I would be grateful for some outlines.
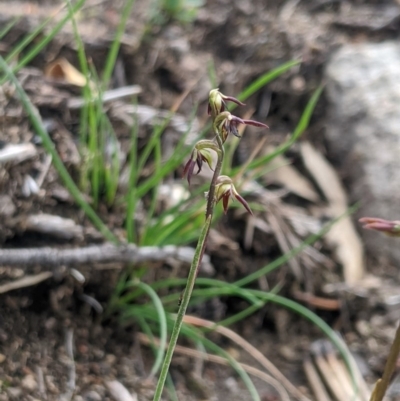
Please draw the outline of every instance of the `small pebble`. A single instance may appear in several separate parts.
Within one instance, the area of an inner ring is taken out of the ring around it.
[[[9,387],[7,390],[8,395],[12,398],[19,399],[22,393],[22,389],[21,388]]]
[[[137,397],[136,394],[131,395],[128,390],[127,390],[123,384],[116,380],[112,380],[114,381],[110,381],[106,382],[106,385],[112,397],[115,401],[137,401]]]
[[[0,363],[2,363],[6,360],[6,356],[4,354],[0,354]]]
[[[87,401],[102,401],[102,397],[96,392],[92,390],[84,394],[84,400]]]
[[[21,384],[23,388],[30,391],[34,391],[37,387],[37,383],[34,376],[29,374],[30,375],[26,375],[22,380]]]
[[[224,382],[225,387],[232,393],[237,393],[239,390],[238,384],[236,380],[232,377],[228,377]]]

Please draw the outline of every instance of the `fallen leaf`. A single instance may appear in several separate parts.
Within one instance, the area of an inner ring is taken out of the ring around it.
[[[290,164],[289,160],[282,155],[278,155],[275,159],[268,164],[271,170],[266,177],[266,181],[276,183],[282,185],[291,192],[299,196],[312,202],[316,202],[319,201],[319,197],[309,180],[299,173],[297,169]],[[274,148],[269,146],[267,150],[269,154]]]
[[[86,86],[86,80],[85,76],[64,58],[61,58],[56,60],[47,66],[45,70],[45,75],[46,77],[54,80],[66,82],[70,84],[82,87]]]
[[[334,247],[337,259],[343,266],[343,271],[344,279],[347,284],[353,284],[363,278],[365,271],[363,245],[351,219],[350,216],[346,216],[334,225],[325,236],[326,240]],[[300,146],[302,159],[305,166],[325,196],[328,202],[328,213],[332,218],[336,218],[344,214],[348,209],[346,193],[336,172],[323,155],[308,142],[302,142]]]

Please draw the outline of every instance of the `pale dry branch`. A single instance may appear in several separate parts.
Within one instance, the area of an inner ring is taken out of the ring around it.
[[[119,263],[129,263],[136,264],[148,262],[159,262],[168,260],[170,258],[182,262],[190,264],[194,255],[194,249],[190,247],[179,247],[171,245],[163,247],[150,246],[146,247],[138,247],[134,244],[116,245],[107,243],[105,244],[79,248],[61,249],[49,247],[37,248],[11,249],[0,249],[0,266],[20,266],[24,267],[31,266],[40,265],[44,267],[73,266],[88,264]],[[206,271],[212,270],[209,257],[204,255],[202,265],[202,269]]]

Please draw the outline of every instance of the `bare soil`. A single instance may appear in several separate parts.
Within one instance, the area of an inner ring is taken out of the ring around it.
[[[193,23],[187,25],[172,20],[159,27],[148,22],[149,1],[137,0],[127,26],[112,82],[113,88],[140,84],[139,104],[167,110],[180,103],[178,113],[189,117],[194,105],[199,104],[198,117],[200,124],[206,121],[206,103],[211,84],[208,68],[214,64],[220,91],[230,95],[238,93],[260,75],[288,60],[301,59],[302,63],[250,98],[242,115],[252,110],[254,117],[270,126],[268,145],[278,145],[293,130],[311,94],[323,81],[323,68],[332,51],[345,43],[398,39],[400,35],[400,7],[397,1],[345,1],[323,0],[266,2],[262,0],[233,2],[222,0],[210,0],[199,10]],[[138,340],[136,324],[122,326],[114,315],[105,319],[88,300],[95,300],[105,309],[124,266],[118,265],[90,265],[78,267],[85,278],[84,284],[62,266],[54,269],[52,277],[38,284],[2,293],[0,297],[0,401],[24,400],[117,400],[110,389],[110,381],[117,380],[141,400],[152,399],[155,380],[148,376],[153,357],[149,349]],[[289,264],[256,285],[264,291],[282,284],[281,293],[307,305],[342,335],[359,362],[366,380],[371,384],[381,372],[398,316],[398,309],[388,301],[388,294],[398,294],[397,269],[389,264],[378,264],[371,254],[367,264],[371,276],[359,290],[328,292],[325,285],[344,282],[341,267],[330,245],[322,241],[316,245],[320,261],[309,264],[307,257],[299,258],[300,274]],[[37,178],[46,164],[46,153],[39,147],[38,155],[20,163],[0,163],[0,243],[2,248],[28,248],[48,246],[60,248],[79,247],[103,242],[102,236],[96,232],[66,191],[53,167],[47,169],[39,192],[26,194],[26,175]],[[51,82],[44,76],[45,67],[60,56],[79,66],[71,27],[67,26],[18,76],[37,107],[64,162],[73,176],[77,176],[80,160],[77,148],[78,112],[67,107],[67,100],[80,95],[80,89]],[[233,328],[268,357],[301,392],[314,400],[303,370],[303,362],[313,341],[322,336],[318,329],[291,312],[269,305]],[[249,247],[245,240],[246,221],[242,213],[230,212],[221,221],[207,250],[214,268],[213,277],[232,282],[260,268],[282,253],[275,232],[256,231]],[[174,358],[171,374],[180,400],[246,400],[251,398],[232,369],[207,362],[204,366],[185,356]],[[100,72],[125,2],[88,0],[77,20],[89,57]],[[23,2],[3,0],[0,4],[0,26],[18,16],[24,16],[0,43],[1,55],[7,54],[19,40],[59,7],[60,2],[40,1]],[[37,138],[11,86],[5,83],[0,93],[0,150],[8,144],[37,143]],[[73,219],[79,229],[71,237],[48,235],[28,227],[29,216],[44,213]],[[331,158],[324,140],[326,101],[323,94],[303,139],[310,141],[334,166],[340,163]],[[229,298],[196,308],[190,313],[212,320],[219,320],[245,308],[244,302]],[[110,229],[121,238],[125,238],[123,208],[101,204],[98,211]],[[0,285],[47,271],[43,266],[5,266],[0,266]],[[265,133],[251,131],[242,139],[236,162],[243,163]],[[311,204],[293,194],[279,195],[282,188],[275,183],[268,188],[285,204],[309,210]],[[176,269],[169,262],[154,264],[147,280],[175,274]],[[264,401],[278,399],[273,388],[258,380],[256,384]],[[215,336],[214,340],[245,363],[247,357],[227,341]],[[123,148],[129,141],[129,129],[119,121],[118,136]],[[296,145],[289,154],[294,167],[305,173]],[[146,141],[151,130],[143,126],[141,141]],[[184,277],[188,265],[179,265],[179,274]],[[337,170],[338,174],[347,185],[346,171]],[[306,293],[315,295],[313,299],[300,297]],[[74,363],[69,349],[72,343]]]

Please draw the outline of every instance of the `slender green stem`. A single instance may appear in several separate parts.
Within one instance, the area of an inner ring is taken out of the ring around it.
[[[207,203],[206,214],[206,218],[207,218],[213,215],[214,208],[215,204],[215,196],[216,182],[221,172],[222,167],[225,153],[223,143],[218,132],[216,135],[216,139],[220,152],[217,153],[217,161],[212,179],[209,190],[208,194]]]
[[[194,286],[199,265],[200,265],[206,242],[211,222],[212,216],[208,216],[206,220],[199,239],[189,273],[187,282],[179,308],[166,354],[163,362],[159,379],[157,384],[153,401],[158,401],[160,400],[169,369],[172,358],[182,326],[183,321],[191,296]]]

